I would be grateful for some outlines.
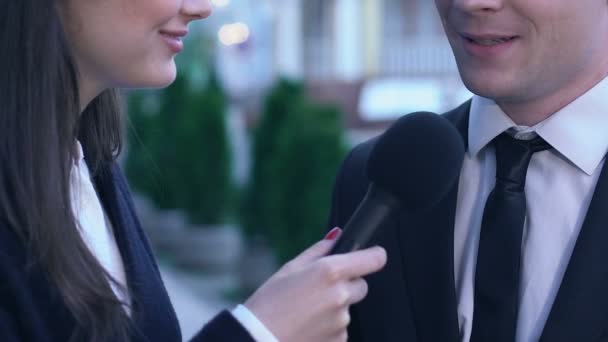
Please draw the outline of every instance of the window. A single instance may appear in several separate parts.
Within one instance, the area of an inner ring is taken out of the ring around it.
[[[303,19],[302,23],[303,27],[304,43],[304,68],[306,77],[315,79],[331,77],[332,55],[332,35],[333,31],[332,24],[334,0],[303,0]]]
[[[419,4],[418,0],[384,0],[384,7],[383,11],[384,15],[384,33],[386,37],[392,37],[396,38],[415,34],[418,28],[419,14]]]

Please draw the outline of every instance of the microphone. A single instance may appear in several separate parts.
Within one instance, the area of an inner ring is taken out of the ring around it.
[[[367,174],[371,183],[364,198],[345,226],[343,232],[329,254],[338,254],[350,252],[366,247],[376,230],[384,224],[391,214],[403,209],[407,212],[423,212],[433,207],[443,198],[456,182],[459,175],[464,157],[465,150],[462,136],[448,120],[437,114],[426,112],[418,112],[404,116],[395,122],[386,132],[382,134],[371,152],[367,165]]]

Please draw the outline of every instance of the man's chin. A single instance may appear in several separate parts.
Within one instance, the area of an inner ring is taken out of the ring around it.
[[[475,80],[468,79],[463,77],[464,84],[468,90],[474,94],[482,97],[491,99],[495,100],[506,99],[516,97],[516,93],[515,88],[508,85],[510,84],[503,79],[502,83],[499,77],[495,78],[491,78],[483,79],[481,76],[479,79]]]

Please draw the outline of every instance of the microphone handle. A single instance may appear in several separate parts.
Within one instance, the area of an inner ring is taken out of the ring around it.
[[[379,188],[372,183],[369,187],[367,193],[355,212],[351,217],[344,228],[342,233],[338,240],[328,255],[346,253],[365,248],[373,236],[376,230],[384,224],[390,216],[391,213],[398,209],[400,205],[398,200],[393,196]]]

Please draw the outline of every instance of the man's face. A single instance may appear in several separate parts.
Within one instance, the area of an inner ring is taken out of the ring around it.
[[[565,89],[575,87],[588,89],[604,77],[608,68],[608,0],[435,0],[443,24],[454,53],[462,79],[473,93],[505,103],[518,103],[531,102],[548,97],[559,98],[556,94],[569,94]]]

